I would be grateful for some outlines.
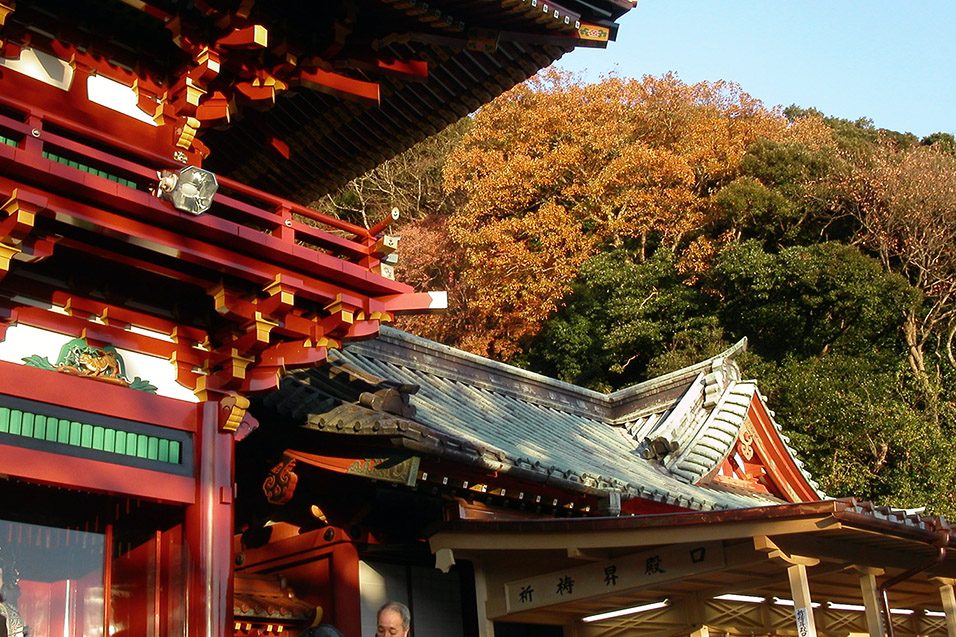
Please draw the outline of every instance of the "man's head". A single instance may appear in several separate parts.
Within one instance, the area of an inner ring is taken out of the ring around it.
[[[377,616],[377,626],[376,637],[407,637],[410,629],[411,618],[409,608],[403,604],[396,602],[388,602],[379,609]]]

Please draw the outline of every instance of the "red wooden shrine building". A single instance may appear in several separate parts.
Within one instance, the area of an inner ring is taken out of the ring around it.
[[[317,365],[344,342],[372,337],[399,313],[440,309],[443,295],[415,291],[391,277],[389,219],[366,229],[317,214],[302,205],[457,120],[577,46],[603,46],[617,34],[615,20],[632,5],[622,0],[552,3],[505,1],[330,0],[319,3],[241,0],[95,0],[80,2],[0,0],[0,471],[3,475],[0,538],[4,618],[11,634],[26,626],[30,635],[222,635],[234,632],[277,632],[315,620],[317,603],[286,598],[279,578],[238,577],[234,586],[234,446],[255,420],[246,413],[249,398],[276,389],[281,373]],[[348,607],[349,593],[337,593],[324,616],[357,635],[358,609]],[[344,560],[334,560],[335,591],[344,591],[356,578]]]
[[[956,630],[946,521],[845,502],[804,504],[822,497],[789,448],[753,383],[739,380],[732,351],[608,397],[469,356],[383,327],[401,313],[441,310],[443,294],[415,291],[391,277],[396,240],[387,234],[390,218],[366,229],[321,215],[303,205],[448,125],[578,46],[606,46],[631,3],[623,0],[332,0],[320,3],[241,0],[94,0],[78,3],[0,0],[0,615],[9,635],[299,635],[322,621],[352,637],[369,633],[377,604],[396,597],[412,605],[418,635],[538,635],[526,623],[569,634],[637,634],[648,622],[594,619],[595,612],[664,595],[679,601],[654,616],[654,632],[779,632],[766,608],[743,630],[748,611],[737,606],[730,621],[692,602],[734,591],[791,596],[805,627],[811,604],[802,591],[818,572],[832,600],[862,599],[867,610],[831,627],[820,614],[821,633],[881,632],[873,590],[893,588],[918,615],[904,629],[916,635]],[[632,578],[654,556],[655,580]]]

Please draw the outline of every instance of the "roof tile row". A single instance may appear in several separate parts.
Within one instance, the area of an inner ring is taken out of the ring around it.
[[[308,411],[307,426],[321,431],[365,435],[398,436],[424,444],[429,453],[457,452],[457,458],[505,472],[516,471],[536,475],[542,480],[558,480],[567,486],[621,492],[625,498],[638,497],[691,509],[705,510],[757,506],[776,501],[770,495],[699,483],[732,452],[752,399],[759,399],[755,383],[741,381],[732,356],[743,349],[743,342],[718,357],[614,394],[603,395],[449,348],[393,329],[383,328],[378,339],[351,344],[329,353],[328,364],[285,378],[280,391],[266,399],[266,404],[297,421]],[[415,416],[403,418],[360,405],[357,394],[386,386],[401,387]],[[381,381],[375,385],[342,372],[355,369]]]

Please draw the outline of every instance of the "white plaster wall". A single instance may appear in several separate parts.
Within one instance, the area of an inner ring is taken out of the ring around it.
[[[30,47],[22,47],[19,58],[10,59],[0,56],[0,65],[9,69],[28,76],[65,91],[69,90],[73,77],[73,69],[68,63],[49,54],[34,49]]]
[[[23,359],[32,355],[45,356],[51,363],[55,364],[62,346],[70,341],[73,337],[55,332],[20,324],[16,324],[7,328],[5,340],[0,341],[0,360],[23,365]],[[192,391],[181,385],[175,379],[176,369],[167,359],[116,348],[124,361],[128,379],[132,380],[137,376],[157,387],[156,394],[190,402],[199,402]]]
[[[22,47],[19,58],[11,59],[0,57],[0,66],[18,72],[65,91],[70,90],[74,75],[72,67],[65,61],[30,47]],[[138,99],[132,88],[114,80],[102,76],[92,75],[87,80],[87,93],[89,100],[147,124],[157,126],[152,117],[137,107]]]

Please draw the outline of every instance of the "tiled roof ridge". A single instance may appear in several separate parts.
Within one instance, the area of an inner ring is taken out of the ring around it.
[[[312,415],[307,419],[311,428],[328,433],[344,435],[390,435],[403,448],[414,453],[423,453],[489,470],[498,471],[511,477],[575,492],[604,496],[612,492],[618,492],[626,499],[639,498],[695,510],[707,510],[729,508],[727,504],[704,498],[699,494],[677,492],[649,484],[638,484],[595,473],[554,466],[510,454],[489,444],[479,444],[454,435],[435,431],[432,427],[413,418],[407,418],[379,411],[358,403],[345,403],[327,413]],[[660,470],[663,476],[668,473]]]
[[[674,454],[663,460],[664,466],[676,477],[689,483],[696,483],[722,463],[733,450],[748,412],[751,403],[756,397],[764,406],[776,433],[797,469],[821,499],[827,497],[807,470],[804,463],[775,419],[773,411],[766,407],[766,402],[755,380],[743,380],[729,379],[710,414],[693,432],[693,436],[684,442],[673,441],[671,445]]]
[[[602,393],[461,350],[400,330],[382,325],[377,339],[349,346],[372,351],[376,357],[402,365],[408,365],[408,349],[414,350],[429,360],[415,359],[415,367],[422,371],[460,378],[466,376],[468,381],[481,387],[528,400],[540,399],[540,392],[529,391],[528,386],[547,392],[547,398],[572,411],[593,417],[597,415],[610,424],[621,424],[638,413],[634,403],[637,399],[650,400],[656,395],[686,387],[702,372],[711,374],[716,362],[733,359],[747,348],[746,336],[721,353],[689,366],[608,394]],[[388,344],[402,348],[401,352],[392,351]],[[462,374],[462,369],[472,369],[472,374]]]
[[[672,459],[668,459],[666,465],[673,474],[691,483],[695,483],[722,463],[725,458],[732,452],[744,422],[750,402],[757,391],[756,383],[734,381],[725,390],[711,413],[694,434]]]
[[[658,462],[685,446],[682,434],[686,431],[693,421],[693,415],[704,403],[704,392],[694,386],[703,385],[704,379],[703,373],[698,375],[685,392],[670,409],[667,410],[639,440],[639,448],[643,458]]]
[[[724,351],[700,362],[619,390],[607,395],[616,413],[615,421],[622,421],[633,417],[634,413],[627,413],[637,398],[649,394],[659,393],[674,387],[686,386],[701,374],[705,374],[705,382],[709,385],[724,383],[722,378],[715,382],[713,377],[724,364],[730,363],[736,370],[736,364],[732,360],[747,349],[748,338],[744,337]]]
[[[925,507],[913,509],[904,509],[879,505],[869,501],[859,501],[854,497],[833,499],[845,505],[841,511],[877,520],[897,523],[931,532],[953,534],[953,530],[946,518],[941,515],[925,515]]]
[[[433,455],[480,468],[501,472],[517,478],[571,490],[591,493],[617,491],[633,496],[628,484],[616,479],[546,465],[527,458],[515,457],[489,444],[479,444],[451,434],[436,431],[427,425],[416,420],[382,412],[361,404],[353,403],[341,405],[328,413],[311,415],[307,420],[311,428],[329,433],[348,435],[367,435],[371,433],[397,436],[401,441],[401,446],[411,451]]]
[[[443,372],[460,370],[460,366],[486,368],[507,378],[519,379],[523,384],[528,382],[553,388],[557,390],[578,394],[590,401],[606,403],[609,395],[566,382],[465,351],[400,330],[383,325],[380,329],[379,336],[376,341],[398,344],[404,348],[411,348],[435,356],[455,361],[454,366],[436,366]],[[407,359],[395,353],[385,352],[386,356],[397,362],[403,362]],[[423,371],[430,371],[422,367],[422,361],[417,361],[417,367]],[[362,346],[374,345],[375,341],[363,341]]]
[[[640,441],[647,437],[678,441],[681,450],[696,434],[740,372],[732,359],[745,345],[745,340],[715,357],[665,376],[662,392],[645,400],[643,411],[630,408],[630,413],[641,413],[644,423],[623,427],[610,417],[609,397],[386,327],[377,339],[352,343],[340,350],[330,350],[327,364],[283,379],[280,392],[262,399],[263,404],[294,418],[309,420],[306,426],[329,434],[381,437],[408,451],[435,456],[573,492],[582,491],[607,496],[617,491],[624,500],[638,498],[694,510],[735,508],[769,500],[759,493],[738,493],[688,481],[665,465],[641,457]],[[674,412],[682,397],[693,403],[690,415]]]

